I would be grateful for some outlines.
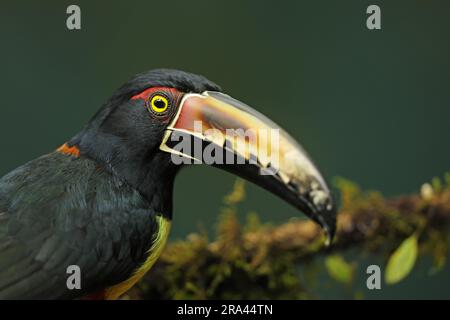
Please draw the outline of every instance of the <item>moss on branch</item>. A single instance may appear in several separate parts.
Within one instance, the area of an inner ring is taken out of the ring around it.
[[[341,207],[338,217],[338,228],[335,240],[330,248],[325,247],[323,234],[319,227],[311,221],[295,219],[278,226],[261,223],[256,214],[248,214],[246,224],[241,225],[237,219],[238,205],[245,199],[245,188],[243,180],[237,181],[232,192],[225,197],[222,211],[219,218],[216,238],[210,242],[206,234],[196,233],[189,235],[185,240],[169,243],[158,262],[151,271],[129,295],[130,298],[156,299],[300,299],[313,297],[309,290],[309,284],[301,282],[298,266],[309,263],[314,257],[322,255],[332,256],[353,246],[361,251],[382,255],[387,258],[403,240],[416,233],[418,237],[420,255],[429,255],[433,257],[436,270],[440,269],[445,264],[448,248],[448,229],[450,222],[450,174],[447,174],[443,182],[436,178],[430,183],[424,184],[418,194],[385,199],[379,192],[372,191],[362,192],[356,184],[343,179],[336,179],[336,186],[340,191]],[[342,273],[334,280],[345,282],[348,276]]]

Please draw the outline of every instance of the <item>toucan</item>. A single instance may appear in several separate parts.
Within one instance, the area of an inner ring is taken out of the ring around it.
[[[103,105],[82,130],[54,151],[17,168],[0,179],[0,299],[82,299],[87,298],[118,299],[141,279],[160,256],[169,234],[173,212],[172,198],[175,178],[180,169],[191,164],[204,163],[229,171],[271,192],[297,208],[322,227],[329,240],[334,237],[336,221],[336,206],[330,189],[318,169],[300,145],[284,130],[256,110],[224,93],[220,87],[202,76],[172,69],[156,69],[136,75],[118,89]],[[201,188],[192,180],[192,186],[206,195],[215,187]],[[68,283],[73,271],[79,271],[78,284]],[[283,109],[283,101],[279,101],[276,109]],[[207,148],[210,156],[202,159]],[[241,132],[233,136],[228,131]]]

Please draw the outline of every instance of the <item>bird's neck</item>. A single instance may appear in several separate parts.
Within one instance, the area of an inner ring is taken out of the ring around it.
[[[144,146],[140,148],[135,146],[127,146],[122,140],[100,134],[93,135],[88,131],[83,131],[77,135],[67,143],[68,148],[75,147],[79,150],[79,156],[89,158],[94,161],[100,166],[114,175],[118,177],[141,193],[151,204],[153,209],[169,218],[172,218],[172,201],[174,181],[178,168],[170,162],[170,156],[160,151],[156,147],[156,150],[146,150]]]

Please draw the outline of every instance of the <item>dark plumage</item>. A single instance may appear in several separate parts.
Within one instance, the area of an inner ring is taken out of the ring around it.
[[[129,101],[132,96],[150,87],[172,87],[185,92],[202,92],[206,90],[221,90],[218,86],[203,77],[176,70],[159,69],[136,75],[115,92],[81,132],[67,143],[80,149],[81,158],[55,152],[30,162],[0,179],[0,298],[75,298],[103,289],[128,279],[145,260],[153,242],[157,226],[154,218],[159,214],[169,219],[172,215],[172,197],[173,181],[178,168],[170,164],[170,155],[157,151],[164,127],[155,121],[149,125],[148,112],[141,101]],[[82,291],[66,289],[66,267],[73,264],[80,266],[82,273]]]
[[[86,158],[77,158],[57,153],[53,153],[35,160],[13,171],[0,180],[0,298],[73,298],[81,296],[85,293],[91,293],[125,280],[146,258],[146,251],[151,247],[152,235],[156,233],[154,219],[158,213],[154,211],[151,200],[147,199],[116,176],[99,167],[94,161]],[[79,265],[82,271],[82,291],[68,291],[66,285],[66,268],[70,265]]]
[[[271,145],[279,144],[291,157],[278,164],[252,154],[256,161],[243,166],[233,163],[225,163],[217,166],[242,176],[274,193],[304,212],[323,227],[331,240],[335,227],[335,207],[328,187],[318,171],[297,143],[266,117],[238,101],[218,92],[221,88],[203,77],[176,70],[159,69],[137,75],[119,88],[80,132],[56,151],[25,164],[0,179],[0,299],[67,299],[92,296],[115,299],[132,287],[152,266],[161,253],[169,233],[172,216],[172,199],[174,179],[181,166],[173,162],[173,154],[193,159],[192,150],[177,151],[167,142],[179,132],[191,139],[199,139],[204,148],[215,144],[218,153],[237,153],[236,147],[221,140],[209,140],[204,133],[193,132],[194,123],[198,121],[222,133],[231,127],[275,129],[281,132],[278,140]],[[81,268],[81,290],[72,290],[67,287],[67,268],[73,264]],[[260,174],[267,171],[269,165],[279,165],[272,175]]]

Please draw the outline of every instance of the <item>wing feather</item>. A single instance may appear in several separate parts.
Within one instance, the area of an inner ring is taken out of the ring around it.
[[[0,179],[0,299],[65,299],[78,298],[123,281],[128,278],[145,259],[145,253],[151,246],[156,227],[155,218],[147,201],[134,190],[128,187],[108,173],[99,170],[92,161],[85,159],[77,159],[55,153],[33,161]],[[82,290],[69,290],[66,285],[68,275],[66,271],[69,265],[77,265],[81,268]],[[134,239],[135,248],[131,248],[130,243]]]

